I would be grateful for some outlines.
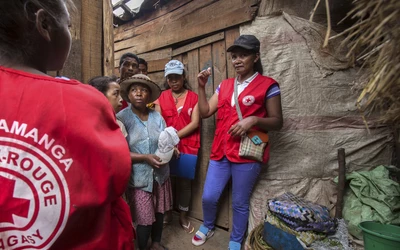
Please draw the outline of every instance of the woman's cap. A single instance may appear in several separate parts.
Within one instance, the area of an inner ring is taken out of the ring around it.
[[[161,160],[161,164],[165,164],[169,162],[171,159],[173,155],[174,151],[174,147],[178,144],[180,140],[177,134],[175,129],[172,127],[166,127],[160,134],[158,141],[158,148],[155,153]]]
[[[159,86],[155,83],[147,76],[143,74],[137,74],[130,77],[120,80],[121,96],[122,98],[129,103],[130,103],[130,101],[128,97],[130,87],[135,83],[139,83],[144,85],[148,87],[151,91],[150,100],[149,98],[148,103],[154,102],[154,101],[158,99],[161,93],[161,90]]]
[[[227,49],[227,52],[231,52],[234,49],[238,47],[243,48],[247,50],[250,50],[255,52],[259,52],[260,50],[260,41],[253,35],[240,35],[234,42],[234,44]]]
[[[175,74],[182,75],[184,70],[184,66],[181,61],[175,60],[170,60],[165,66],[165,77],[169,75],[170,74]]]

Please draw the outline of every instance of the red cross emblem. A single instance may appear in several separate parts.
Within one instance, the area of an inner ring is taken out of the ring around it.
[[[1,187],[2,191],[0,197],[0,222],[14,223],[13,216],[14,215],[27,218],[28,217],[30,201],[26,199],[18,198],[14,197],[15,184],[15,180],[9,179],[4,177],[0,175],[0,179]]]

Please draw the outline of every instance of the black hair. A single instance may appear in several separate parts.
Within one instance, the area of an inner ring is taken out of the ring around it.
[[[132,53],[128,52],[129,53],[124,53],[121,57],[119,63],[119,69],[126,58],[134,58],[137,62],[139,65],[139,60],[138,56]]]
[[[263,67],[261,61],[261,57],[257,60],[258,61],[254,63],[254,71],[258,72],[261,75],[263,75]],[[258,52],[255,54],[259,54]]]
[[[192,88],[189,84],[186,77],[186,71],[184,68],[182,75],[184,77],[183,88],[187,89],[188,90],[192,90]],[[164,80],[163,86],[165,90],[170,89],[170,86],[169,86],[167,81],[167,77],[165,77],[165,82]]]
[[[148,65],[147,61],[144,61],[146,60],[142,58],[138,58],[138,63],[140,64],[144,64],[146,67],[147,69]]]
[[[116,76],[107,77],[109,76],[98,76],[91,78],[88,82],[88,84],[92,86],[101,92],[105,95],[109,89],[109,83],[118,81]]]
[[[35,18],[35,14],[38,9],[43,9],[52,17],[52,21],[59,25],[59,16],[63,9],[63,4],[65,4],[70,11],[76,10],[72,0],[39,0],[19,1],[13,0],[3,1],[0,1],[0,57],[1,61],[18,62],[28,61],[30,56],[34,53],[35,48],[34,39],[31,39],[34,33]]]

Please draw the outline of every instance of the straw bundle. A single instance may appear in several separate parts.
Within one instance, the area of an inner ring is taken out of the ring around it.
[[[249,233],[248,246],[249,246],[251,250],[268,250],[272,249],[268,244],[264,242],[263,237],[264,224],[262,223],[261,223],[251,231],[250,235]]]
[[[379,121],[400,125],[400,30],[398,27],[400,24],[400,0],[353,0],[354,8],[347,14],[346,18],[351,18],[356,20],[355,24],[340,34],[330,38],[330,40],[334,39],[339,36],[346,35],[343,43],[349,46],[348,56],[353,62],[370,68],[370,74],[357,101],[358,108],[365,114],[369,114],[373,111],[380,111]]]

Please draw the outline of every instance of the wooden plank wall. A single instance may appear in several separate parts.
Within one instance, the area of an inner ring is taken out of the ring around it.
[[[54,76],[59,75],[78,80],[85,83],[92,77],[102,75],[104,71],[103,66],[103,1],[93,0],[73,0],[76,9],[70,13],[72,22],[71,32],[72,40],[72,47],[68,58],[62,70],[58,72],[48,72],[49,74]],[[113,39],[108,36],[107,44],[110,49],[107,53],[108,57],[113,56],[111,49],[113,46]],[[108,59],[111,63],[108,64],[110,68],[109,72],[113,72],[113,59]],[[108,18],[112,18],[112,16],[108,16]]]
[[[122,53],[130,52],[140,54],[177,44],[192,39],[206,36],[251,20],[255,17],[258,0],[219,0],[185,1],[182,0],[178,1],[172,1],[163,6],[163,10],[156,10],[150,15],[139,20],[122,25],[114,30],[115,52],[115,67],[118,67],[119,59]],[[165,9],[170,11],[166,13]]]
[[[82,50],[82,81],[86,83],[89,79],[95,76],[103,75],[102,62],[103,62],[102,57],[103,48],[102,44],[103,38],[103,21],[102,17],[103,13],[103,1],[93,0],[82,0],[81,32]]]

